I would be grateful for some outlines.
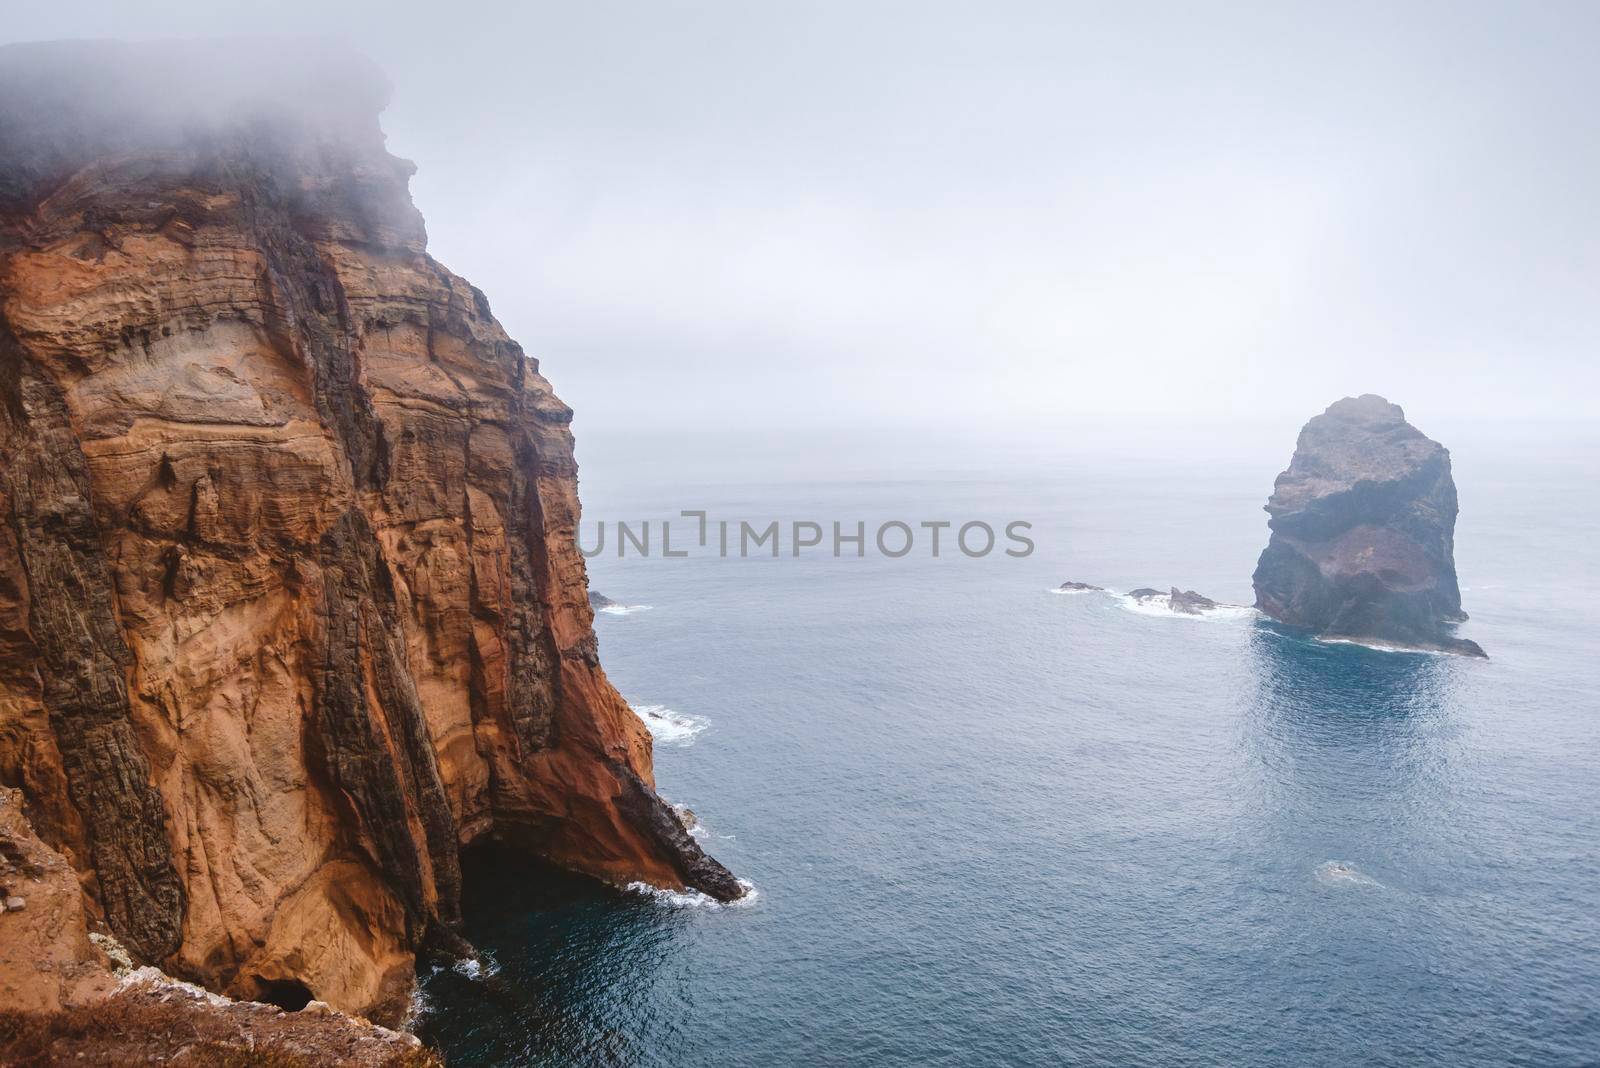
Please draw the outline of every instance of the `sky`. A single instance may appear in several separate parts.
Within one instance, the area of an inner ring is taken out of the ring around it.
[[[379,63],[396,85],[384,122],[391,150],[418,163],[412,193],[427,220],[432,254],[487,292],[496,314],[578,412],[577,427],[674,428],[1057,425],[1105,417],[1301,421],[1344,394],[1379,392],[1425,418],[1593,419],[1600,411],[1600,63],[1600,3],[1136,4],[883,2],[563,3],[66,0],[7,8],[0,41],[106,36],[143,40],[239,33],[318,33],[346,39]]]

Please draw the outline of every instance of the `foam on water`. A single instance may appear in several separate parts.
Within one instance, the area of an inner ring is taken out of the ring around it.
[[[682,909],[699,908],[713,909],[750,907],[759,898],[759,892],[752,882],[739,878],[739,883],[746,893],[733,902],[722,902],[702,892],[694,890],[682,891],[667,890],[642,882],[631,882],[626,887],[627,891],[650,897],[663,906]]]
[[[608,615],[621,617],[651,610],[652,606],[648,605],[629,605],[613,603],[600,608],[598,612]]]
[[[422,1018],[432,1012],[434,1007],[421,981],[413,985],[400,1030],[411,1031]],[[434,968],[429,977],[437,973],[440,969]]]
[[[1319,882],[1329,885],[1342,885],[1369,888],[1381,888],[1382,884],[1359,870],[1355,865],[1341,861],[1329,860],[1315,868],[1315,876]]]
[[[1126,594],[1120,594],[1108,591],[1123,609],[1141,615],[1214,622],[1247,620],[1256,617],[1256,609],[1250,606],[1226,604],[1218,604],[1212,608],[1201,609],[1198,613],[1184,612],[1172,609],[1170,595],[1159,595],[1143,599],[1136,599]]]
[[[1426,649],[1345,638],[1335,638],[1313,637],[1316,642],[1328,645],[1344,645],[1355,646],[1381,652],[1409,654],[1427,656],[1457,656],[1461,655],[1445,650]]]
[[[688,746],[710,723],[705,718],[678,712],[663,705],[651,704],[635,704],[633,709],[640,717],[658,743],[677,746]]]
[[[1136,599],[1126,594],[1106,589],[1078,589],[1051,587],[1048,592],[1059,595],[1098,595],[1111,598],[1123,609],[1141,615],[1204,621],[1228,621],[1253,619],[1257,614],[1256,608],[1249,606],[1218,603],[1214,608],[1203,609],[1198,613],[1174,611],[1170,606],[1170,595],[1162,594],[1142,599]]]
[[[470,980],[478,980],[492,976],[499,971],[499,965],[489,954],[480,954],[475,957],[464,958],[455,962],[452,966],[452,970],[458,974]]]

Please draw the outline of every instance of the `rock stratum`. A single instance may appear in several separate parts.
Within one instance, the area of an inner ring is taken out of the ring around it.
[[[579,513],[570,410],[492,316],[486,296],[432,259],[407,187],[412,165],[387,153],[378,120],[388,92],[380,72],[350,53],[311,42],[14,45],[0,52],[0,783],[19,791],[28,834],[64,865],[33,864],[56,883],[49,948],[0,961],[0,992],[29,991],[24,1008],[53,1009],[95,986],[87,930],[108,929],[138,962],[237,998],[317,1001],[392,1023],[407,1003],[419,950],[460,951],[461,851],[493,838],[602,879],[739,897],[741,884],[700,849],[653,787],[651,737],[600,669],[577,527]],[[0,913],[0,945],[10,941],[25,912]]]
[[[1374,394],[1340,400],[1304,426],[1288,469],[1279,475],[1267,506],[1271,535],[1253,576],[1257,609],[1282,623],[1329,639],[1485,656],[1478,644],[1451,634],[1451,625],[1465,620],[1453,558],[1454,532],[1459,507],[1448,451],[1408,423],[1401,408]]]

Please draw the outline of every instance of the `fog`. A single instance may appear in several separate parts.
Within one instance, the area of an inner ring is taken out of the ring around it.
[[[1600,333],[1600,116],[1600,6],[1589,4],[1098,5],[975,3],[679,4],[165,3],[122,1],[12,7],[0,29],[3,40],[305,32],[342,37],[379,63],[395,86],[384,122],[391,150],[419,164],[412,187],[437,257],[476,284],[590,428],[1059,424],[1094,416],[1299,422],[1345,393],[1383,392],[1418,421],[1483,417],[1594,418]],[[182,50],[163,40],[157,62],[183,64]]]

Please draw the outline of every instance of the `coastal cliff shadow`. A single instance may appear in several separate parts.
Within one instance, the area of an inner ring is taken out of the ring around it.
[[[455,1064],[581,1063],[622,1065],[636,1063],[659,1037],[649,1034],[649,1025],[621,1006],[647,1004],[660,997],[653,985],[670,979],[673,944],[683,918],[644,895],[627,893],[498,846],[478,846],[463,854],[465,936],[480,952],[480,960],[424,970],[416,1032],[429,1046],[452,1049]]]

